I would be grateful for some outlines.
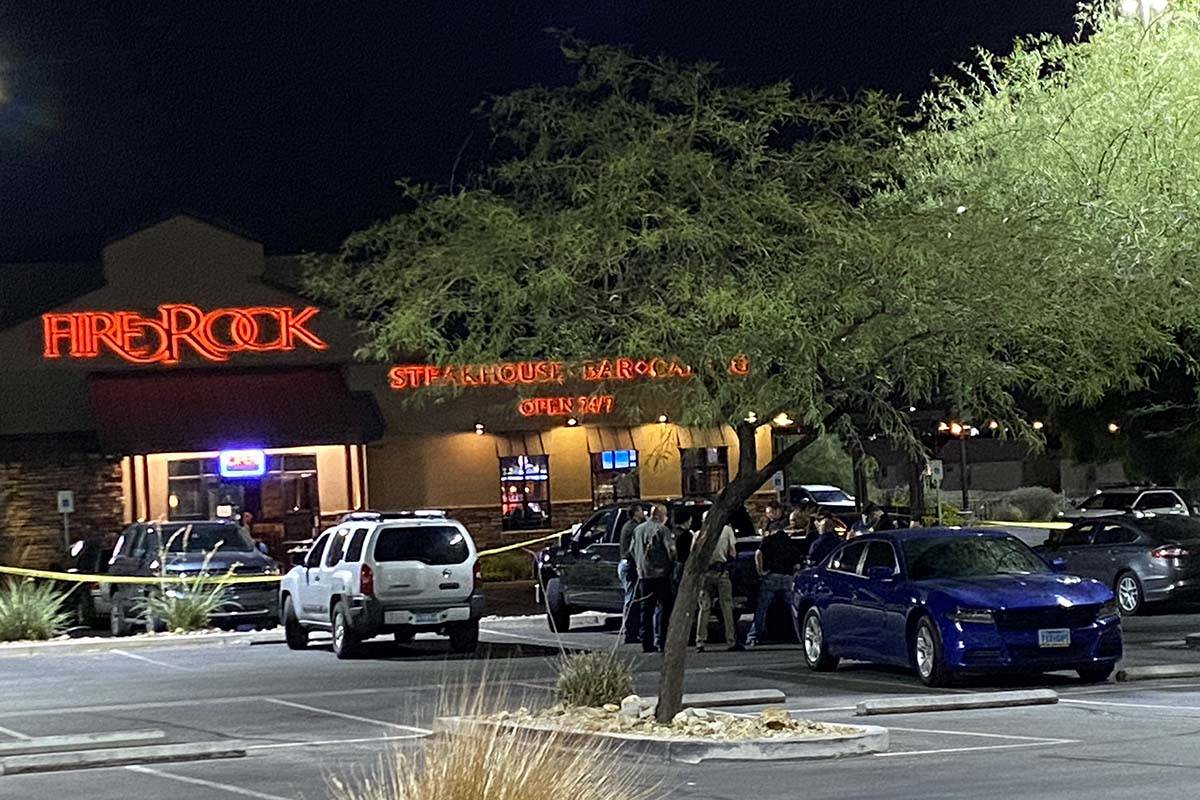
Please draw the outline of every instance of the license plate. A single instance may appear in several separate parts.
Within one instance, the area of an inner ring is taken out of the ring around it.
[[[414,624],[426,624],[438,622],[438,614],[434,612],[432,613],[418,613],[414,614]]]
[[[1070,646],[1070,629],[1040,629],[1038,632],[1038,639],[1039,647],[1044,648],[1065,648]]]

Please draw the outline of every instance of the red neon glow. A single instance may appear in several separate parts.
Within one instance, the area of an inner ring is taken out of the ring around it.
[[[531,361],[443,367],[425,364],[395,365],[389,371],[389,385],[396,390],[408,390],[429,387],[508,387],[522,385],[562,384],[572,378],[588,382],[599,383],[662,379],[688,379],[695,375],[693,368],[674,358],[628,358],[596,359],[583,362],[577,370],[572,370],[563,361]],[[731,374],[741,376],[749,375],[749,360],[739,357],[730,363],[728,369]]]
[[[539,417],[544,416],[563,417],[608,414],[615,409],[615,401],[613,395],[596,395],[594,396],[563,396],[526,398],[518,401],[518,412],[525,417]]]
[[[48,359],[62,358],[92,359],[106,352],[133,364],[178,364],[188,351],[208,361],[222,362],[239,353],[263,353],[293,351],[301,344],[318,351],[326,350],[329,345],[307,327],[320,310],[312,305],[299,310],[286,307],[222,308],[206,311],[192,304],[164,304],[158,306],[158,317],[148,317],[132,311],[47,313],[43,315],[43,356]]]

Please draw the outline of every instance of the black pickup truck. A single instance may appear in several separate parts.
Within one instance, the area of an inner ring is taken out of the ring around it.
[[[627,510],[632,502],[602,506],[585,521],[562,535],[558,543],[539,552],[536,557],[539,602],[547,611],[549,628],[562,632],[569,630],[571,614],[590,611],[620,615],[623,610],[623,590],[617,573],[620,532],[628,518]],[[737,535],[738,558],[731,576],[736,614],[753,613],[757,602],[758,577],[754,564],[754,554],[760,543],[748,512],[743,509],[730,522]],[[676,519],[681,510],[687,514],[691,531],[699,531],[703,515],[712,504],[703,500],[664,501],[671,519]],[[646,508],[657,501],[645,501]]]

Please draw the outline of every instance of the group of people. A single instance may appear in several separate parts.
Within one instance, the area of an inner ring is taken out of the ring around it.
[[[844,539],[897,526],[895,521],[879,507],[869,503],[855,524],[848,528],[828,511],[814,507],[797,509],[785,518],[782,506],[773,500],[766,507],[761,541],[753,559],[760,580],[754,622],[744,645],[738,642],[734,615],[731,573],[738,555],[734,529],[726,524],[703,575],[699,592],[696,643],[698,651],[705,651],[714,594],[719,604],[725,638],[724,647],[735,650],[753,647],[765,639],[769,610],[775,601],[789,602],[796,568],[821,562]],[[648,515],[644,506],[636,503],[628,508],[628,519],[620,533],[620,559],[617,572],[624,592],[624,632],[626,644],[640,644],[644,653],[664,650],[667,628],[694,538],[689,510],[681,509],[679,518],[671,520],[666,505],[652,505]]]

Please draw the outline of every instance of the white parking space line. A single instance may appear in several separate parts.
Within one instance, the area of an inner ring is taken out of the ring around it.
[[[401,741],[426,738],[427,734],[419,733],[414,734],[346,739],[323,740],[247,745],[245,750],[261,750],[284,749],[319,746],[324,746]]]
[[[1060,691],[1060,695],[1065,695],[1070,697],[1119,693],[1131,693],[1136,691],[1133,686],[1126,684],[1108,686],[1078,690],[1072,690],[1068,692]],[[1159,684],[1151,682],[1140,682],[1139,691],[1154,691],[1174,689],[1191,689],[1200,688],[1200,683]]]
[[[943,735],[979,737],[1012,740],[1041,743],[1059,743],[1073,741],[1050,737],[1038,737],[991,733],[935,729],[926,729],[899,727],[889,725],[887,729],[897,731]]]
[[[400,730],[404,730],[423,735],[430,735],[434,732],[429,729],[378,720],[293,702],[276,698],[261,698],[267,702],[316,713]]]
[[[500,631],[489,628],[481,628],[479,632],[491,635],[512,639],[563,649],[567,648],[566,642],[545,638],[531,636],[523,634],[517,634]],[[580,649],[578,645],[573,649]]]
[[[1133,703],[1109,701],[1094,701],[1060,698],[1060,703],[1080,705],[1108,707],[1137,708],[1160,710],[1200,711],[1200,706],[1192,706],[1157,704]]]
[[[1014,749],[1044,747],[1078,743],[1078,740],[1051,740],[1040,742],[1026,742],[1010,744],[970,747],[944,748],[914,751],[902,751],[871,754],[877,758],[883,758],[976,752],[1008,750]]]
[[[153,659],[140,655],[117,649],[113,649],[108,652],[128,658],[151,664],[157,666],[182,671],[195,671],[195,669]]]
[[[0,726],[0,733],[14,739],[25,740],[33,738],[12,729]]]
[[[260,800],[295,800],[295,799],[255,791],[236,786],[203,779],[169,773],[146,767],[137,765],[125,767],[125,769],[137,773],[222,791],[246,797],[256,798]]]

